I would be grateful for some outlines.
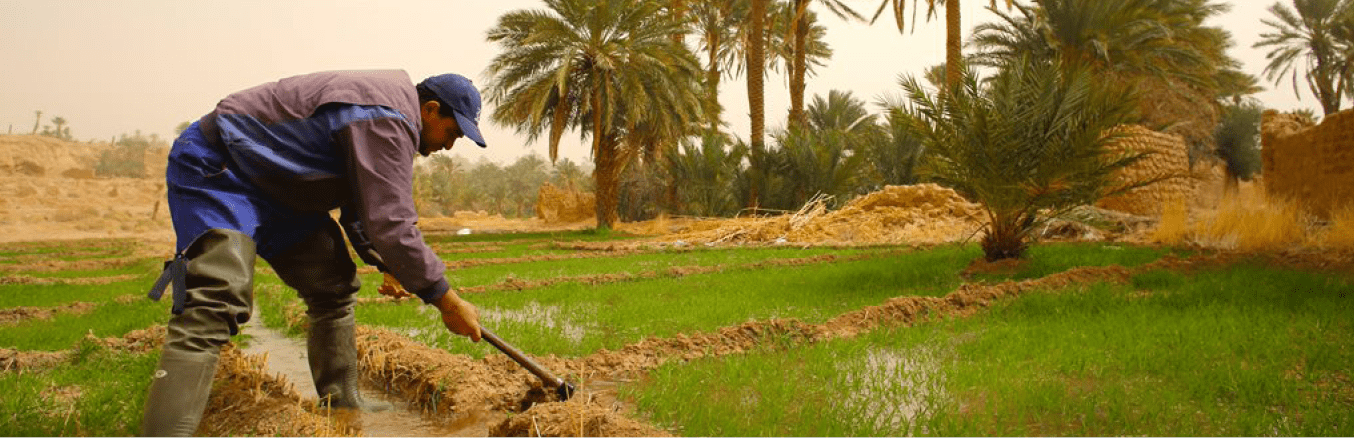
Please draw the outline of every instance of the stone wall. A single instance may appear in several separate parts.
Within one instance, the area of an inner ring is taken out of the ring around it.
[[[1320,125],[1303,129],[1278,129],[1267,126],[1262,131],[1262,172],[1266,194],[1292,200],[1319,217],[1328,217],[1333,210],[1349,204],[1354,200],[1354,109],[1326,116]],[[1275,125],[1267,119],[1266,125]]]
[[[1169,179],[1138,188],[1118,196],[1104,198],[1097,203],[1098,207],[1144,216],[1160,216],[1165,206],[1186,202],[1192,198],[1196,189],[1194,179],[1190,177],[1189,161],[1186,142],[1179,136],[1161,133],[1138,125],[1127,125],[1115,129],[1128,132],[1124,138],[1109,146],[1110,151],[1131,150],[1137,152],[1151,152],[1147,157],[1124,169],[1115,176],[1115,180],[1120,183],[1145,180],[1165,176],[1174,176]]]

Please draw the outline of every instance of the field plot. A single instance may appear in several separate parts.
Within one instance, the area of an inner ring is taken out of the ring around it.
[[[413,299],[398,300],[375,294],[382,275],[363,267],[358,340],[369,396],[393,401],[399,415],[335,413],[316,409],[309,381],[277,370],[277,361],[294,360],[306,326],[303,304],[262,261],[258,266],[254,327],[288,343],[244,335],[225,351],[200,434],[221,435],[659,435],[771,436],[824,435],[1349,435],[1354,432],[1354,350],[1354,267],[1347,256],[1314,253],[1242,254],[1106,243],[1056,243],[1037,246],[1021,263],[983,263],[977,245],[889,246],[704,245],[582,232],[429,237],[463,296],[480,308],[481,322],[581,389],[563,403],[536,378],[490,347],[447,334],[434,310]],[[163,257],[134,240],[8,243],[0,247],[0,370],[0,432],[9,435],[135,435],[169,306],[144,299]]]

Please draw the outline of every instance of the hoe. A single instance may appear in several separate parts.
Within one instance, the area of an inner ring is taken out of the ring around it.
[[[481,327],[482,338],[511,358],[527,370],[541,379],[545,385],[555,387],[555,391],[561,401],[568,400],[576,391],[576,387],[555,375],[528,357],[519,350],[501,339],[487,328]]]
[[[518,349],[504,341],[491,331],[481,326],[481,332],[482,338],[515,361],[530,372],[540,378],[544,384],[555,388],[556,393],[561,401],[567,400],[577,391],[575,386],[556,376],[548,370],[531,359]],[[394,277],[386,272],[383,284],[380,288],[379,293],[397,298],[408,297],[409,295]],[[380,270],[385,273],[385,268]]]

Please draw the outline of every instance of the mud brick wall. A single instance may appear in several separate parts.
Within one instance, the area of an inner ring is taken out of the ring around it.
[[[1347,110],[1325,117],[1320,125],[1296,131],[1262,130],[1262,171],[1264,186],[1267,194],[1293,200],[1311,213],[1320,217],[1328,217],[1332,211],[1354,201],[1354,110]]]
[[[1126,150],[1150,153],[1147,157],[1117,173],[1114,178],[1117,183],[1145,180],[1165,176],[1175,177],[1135,189],[1121,195],[1101,199],[1097,205],[1102,208],[1146,216],[1160,216],[1165,207],[1192,199],[1195,189],[1194,178],[1189,178],[1190,172],[1187,146],[1182,137],[1154,131],[1139,125],[1128,125],[1115,128],[1118,132],[1125,133],[1124,137],[1108,147],[1114,154]]]

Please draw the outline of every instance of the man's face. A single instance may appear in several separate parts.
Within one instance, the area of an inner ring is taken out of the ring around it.
[[[420,135],[420,146],[419,151],[421,155],[427,156],[434,152],[451,149],[456,139],[464,136],[454,117],[442,116],[440,112],[440,104],[436,101],[428,101],[421,106],[422,128]]]

